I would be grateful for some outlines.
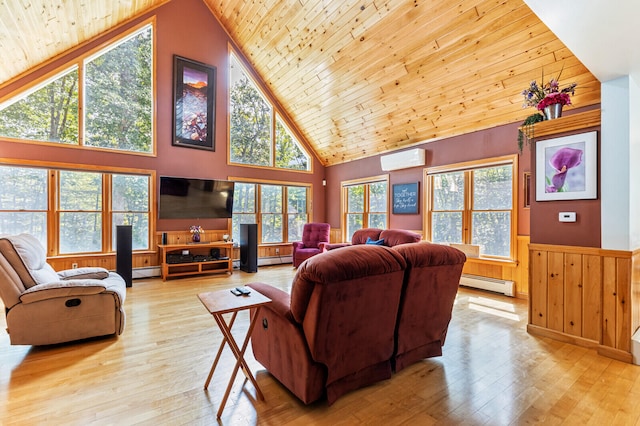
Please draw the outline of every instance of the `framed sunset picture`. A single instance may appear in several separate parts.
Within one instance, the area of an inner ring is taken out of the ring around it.
[[[174,55],[174,108],[173,121],[174,135],[172,145],[215,151],[215,90],[216,68],[212,66]]]

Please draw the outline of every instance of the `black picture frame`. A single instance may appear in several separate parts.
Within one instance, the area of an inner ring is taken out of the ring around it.
[[[419,214],[419,182],[414,182],[414,183],[392,184],[392,214]]]
[[[174,108],[173,119],[173,134],[172,145],[206,150],[215,151],[215,125],[216,67],[174,55],[174,81],[173,104]]]

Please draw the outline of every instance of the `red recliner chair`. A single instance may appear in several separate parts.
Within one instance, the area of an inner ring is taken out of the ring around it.
[[[404,286],[396,326],[396,347],[393,361],[396,372],[422,359],[441,355],[452,313],[462,271],[466,258],[465,254],[459,250],[448,246],[423,242],[393,245],[392,249],[401,254],[407,263]]]
[[[391,377],[395,329],[406,264],[400,253],[388,247],[368,245],[354,245],[313,257],[301,265],[296,274],[291,287],[291,295],[266,283],[253,283],[247,285],[272,299],[272,303],[265,305],[259,312],[258,324],[251,336],[252,348],[255,358],[279,381],[307,405],[325,396],[330,404],[347,392]]]
[[[311,257],[326,251],[326,245],[329,244],[330,238],[330,224],[326,223],[308,223],[303,226],[302,241],[292,243],[293,250],[292,255],[294,267],[298,267],[302,262]]]

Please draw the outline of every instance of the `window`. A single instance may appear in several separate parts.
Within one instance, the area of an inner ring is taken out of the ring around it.
[[[240,224],[253,224],[257,223],[257,204],[256,202],[257,184],[236,182],[234,186],[233,208],[232,223],[232,237],[234,241],[239,241],[240,229]]]
[[[310,170],[310,158],[301,148],[299,143],[278,115],[276,122],[276,167],[279,168],[299,170]]]
[[[308,187],[240,182],[235,182],[232,228],[232,238],[239,242],[240,224],[247,223],[259,223],[260,244],[284,243],[301,240],[302,230],[303,225],[309,221],[308,206]]]
[[[49,251],[49,255],[63,255],[79,253],[97,253],[114,251],[116,225],[132,225],[133,250],[150,249],[150,215],[152,174],[126,174],[79,170],[68,170],[2,165],[0,169],[0,177],[7,185],[0,195],[0,233],[13,234],[24,232],[34,235]],[[48,230],[53,230],[56,235],[48,235]],[[54,248],[50,246],[52,242],[57,242]]]
[[[287,241],[301,241],[303,225],[308,222],[307,199],[307,188],[303,187],[287,187],[287,223],[288,237]]]
[[[263,166],[270,166],[272,154],[271,148],[272,108],[251,80],[237,59],[235,55],[231,54],[230,67],[230,78],[231,82],[230,93],[230,162]]]
[[[261,200],[260,204],[261,208],[261,239],[262,243],[277,243],[284,242],[283,233],[283,187],[274,185],[261,185]]]
[[[76,65],[60,73],[55,75],[39,85],[5,102],[0,105],[0,135],[11,138],[52,142],[67,144],[78,144],[78,71]]]
[[[311,170],[311,164],[309,156],[279,115],[276,114],[272,105],[265,97],[246,71],[235,54],[230,53],[230,81],[229,98],[230,102],[229,151],[229,161],[233,163],[249,165],[271,167],[293,170]]]
[[[87,57],[80,57],[77,63],[72,64],[45,81],[0,103],[0,135],[16,139],[71,144],[133,152],[153,152],[152,134],[153,124],[153,60],[152,25],[148,24],[116,42],[106,48]],[[84,115],[78,113],[81,97],[84,101]]]
[[[136,250],[149,248],[149,220],[150,216],[149,205],[149,177],[140,175],[126,175],[112,174],[111,208],[112,238],[112,247],[116,247],[116,227],[119,225],[127,225],[132,226],[132,248]]]
[[[60,236],[59,253],[64,254],[84,252],[100,252],[102,248],[102,212],[103,208],[102,197],[102,175],[98,173],[67,171],[60,171],[59,176],[59,232]]]
[[[514,189],[516,184],[515,161],[512,157],[490,160],[457,170],[455,166],[428,170],[425,178],[428,182],[430,206],[427,217],[430,240],[439,243],[457,243],[479,245],[481,256],[492,257],[513,258],[513,243],[515,236],[515,210]]]
[[[47,243],[48,197],[48,175],[46,169],[0,166],[0,180],[3,184],[3,188],[0,192],[0,234],[9,234],[28,233],[34,236],[46,247]]]
[[[152,78],[152,27],[149,25],[92,57],[88,58],[85,64],[85,130],[84,145],[89,146],[127,151],[152,152],[153,83]]]
[[[369,181],[347,182],[342,182],[343,200],[343,222],[342,227],[345,231],[344,240],[350,241],[353,234],[356,230],[370,227],[383,229],[387,227],[388,211],[388,178],[385,176],[373,178]]]

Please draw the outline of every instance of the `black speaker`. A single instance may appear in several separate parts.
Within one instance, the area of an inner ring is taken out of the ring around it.
[[[257,272],[258,249],[257,238],[257,224],[240,224],[240,269],[246,272]]]
[[[167,233],[165,232],[162,233],[162,238],[161,243],[162,245],[166,245],[167,243]]]
[[[126,284],[126,287],[132,287],[132,226],[128,225],[118,225],[116,228],[116,271],[124,280]]]

